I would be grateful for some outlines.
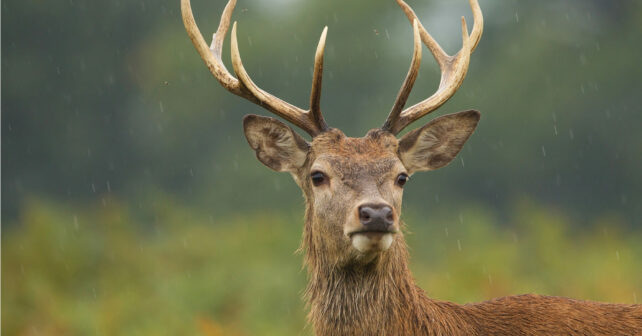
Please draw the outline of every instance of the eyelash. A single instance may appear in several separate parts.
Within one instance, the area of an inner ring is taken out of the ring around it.
[[[310,174],[310,176],[311,180],[314,186],[319,186],[323,184],[327,181],[327,176],[322,172],[318,171],[315,171]]]
[[[398,175],[395,181],[395,184],[400,187],[403,188],[403,186],[407,183],[410,178],[406,173],[402,173]]]

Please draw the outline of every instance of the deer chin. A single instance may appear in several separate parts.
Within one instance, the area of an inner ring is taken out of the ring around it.
[[[388,250],[392,244],[393,240],[393,232],[359,232],[351,235],[351,239],[352,245],[355,249],[362,253],[366,253],[381,252]]]

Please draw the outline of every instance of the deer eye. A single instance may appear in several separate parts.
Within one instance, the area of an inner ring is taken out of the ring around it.
[[[310,176],[313,184],[315,186],[319,186],[326,182],[327,180],[327,178],[325,174],[319,171],[314,171],[316,172],[312,172]]]
[[[400,186],[398,187],[403,187],[409,179],[409,177],[406,173],[402,173],[398,175],[396,179],[396,185]]]

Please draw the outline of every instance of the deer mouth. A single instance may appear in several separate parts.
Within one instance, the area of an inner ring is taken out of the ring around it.
[[[348,235],[354,248],[363,253],[376,252],[381,252],[387,250],[392,245],[393,239],[393,235],[397,232],[389,230],[387,231],[359,231],[353,232]]]
[[[397,231],[392,229],[387,229],[389,230],[360,230],[348,233],[348,237],[352,239],[355,235],[364,235],[367,237],[372,238],[376,238],[386,234],[393,234],[397,233]]]

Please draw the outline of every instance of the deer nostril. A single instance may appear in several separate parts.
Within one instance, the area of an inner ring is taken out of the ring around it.
[[[373,209],[367,206],[363,206],[359,207],[359,218],[362,223],[362,224],[366,224],[370,221],[373,210]]]
[[[394,218],[393,213],[391,209],[387,207],[387,208],[383,210],[387,213],[386,214],[385,217],[387,221],[392,222],[394,221]]]
[[[394,213],[391,207],[384,204],[367,204],[359,207],[358,211],[360,223],[370,230],[387,232],[394,224]]]

